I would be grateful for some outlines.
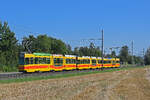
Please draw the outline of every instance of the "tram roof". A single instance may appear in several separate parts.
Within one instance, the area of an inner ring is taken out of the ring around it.
[[[52,54],[44,53],[33,53],[34,55],[39,56],[52,56]]]

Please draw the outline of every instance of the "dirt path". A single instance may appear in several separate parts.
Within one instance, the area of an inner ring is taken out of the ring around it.
[[[136,69],[128,71],[109,72],[105,73],[89,75],[75,77],[56,79],[43,80],[37,81],[20,83],[4,84],[0,84],[0,100],[150,100],[150,68],[139,68],[141,69]]]

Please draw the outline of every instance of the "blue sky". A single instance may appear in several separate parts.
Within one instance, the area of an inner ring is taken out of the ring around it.
[[[131,41],[133,40],[135,45],[134,48],[136,55],[140,55],[143,48],[148,48],[150,45],[150,5],[150,0],[23,0],[0,0],[0,21],[6,21],[9,23],[10,27],[16,34],[17,39],[21,40],[22,36],[28,36],[30,33],[36,36],[39,34],[46,34],[63,40],[67,43],[71,44],[73,47],[78,46],[83,46],[88,44],[88,42],[82,42],[81,39],[97,38],[101,38],[100,29],[104,27],[105,39],[105,49],[114,46],[121,46],[126,45],[131,46]],[[100,41],[97,41],[94,43],[98,46]]]

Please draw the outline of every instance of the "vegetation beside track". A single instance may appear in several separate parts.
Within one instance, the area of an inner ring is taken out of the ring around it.
[[[98,70],[91,72],[87,72],[73,73],[60,74],[52,76],[40,76],[34,77],[36,76],[32,77],[27,77],[14,79],[0,80],[0,83],[4,83],[2,84],[7,83],[12,83],[21,82],[25,82],[39,80],[53,79],[60,78],[71,77],[84,75],[93,74],[101,73],[108,72],[120,71],[127,70],[132,70],[136,68],[143,68],[150,67],[150,66],[137,66],[135,67],[124,67],[117,69],[112,69],[104,70],[96,71]]]

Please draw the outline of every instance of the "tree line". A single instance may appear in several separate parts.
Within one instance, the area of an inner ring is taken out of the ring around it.
[[[73,51],[71,47],[69,44],[65,44],[62,40],[57,39],[50,36],[44,35],[39,35],[35,37],[34,35],[30,35],[27,37],[23,37],[23,38],[20,44],[16,38],[15,33],[12,31],[11,30],[7,22],[2,23],[1,21],[0,23],[0,71],[16,71],[17,69],[19,57],[20,52],[26,52],[31,53],[35,52],[42,53],[61,54],[65,55],[66,54],[70,54],[80,56],[90,56],[101,57],[102,54],[100,48],[95,46],[94,43],[90,43],[90,45],[89,46],[79,47],[75,47]],[[140,63],[150,64],[150,47],[145,54],[144,60],[140,57],[135,56],[133,57],[129,54],[129,51],[128,46],[123,46],[120,51],[118,56],[117,56],[115,50],[114,52],[113,50],[111,54],[106,54],[103,56],[107,57],[118,57],[120,58],[122,63],[127,63],[132,64],[132,58],[135,58],[134,59],[134,63]]]

